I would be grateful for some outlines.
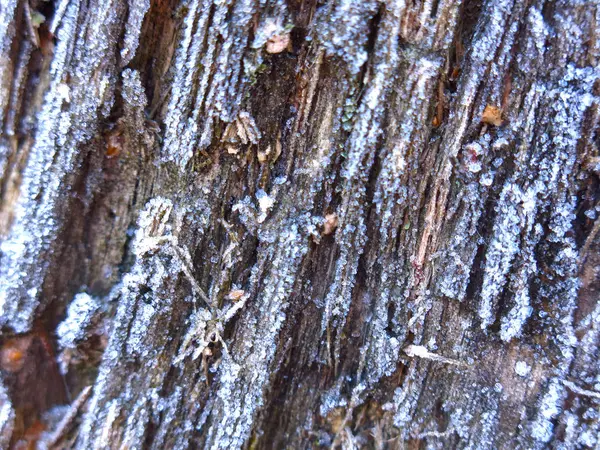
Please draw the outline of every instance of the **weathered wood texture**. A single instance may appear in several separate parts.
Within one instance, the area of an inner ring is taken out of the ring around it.
[[[0,445],[72,448],[422,448],[599,448],[600,391],[598,273],[600,258],[598,119],[600,7],[596,1],[536,0],[328,0],[2,0],[0,7],[0,251],[0,314],[1,335]]]

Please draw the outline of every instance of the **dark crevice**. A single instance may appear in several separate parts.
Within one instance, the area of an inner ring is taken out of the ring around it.
[[[436,17],[438,11],[439,5],[440,0],[432,0],[430,15],[430,19],[431,17],[432,19]]]
[[[135,55],[128,66],[139,71],[142,83],[145,88],[148,100],[149,110],[153,112],[158,109],[164,101],[163,87],[168,81],[166,74],[175,50],[173,43],[181,25],[178,21],[182,20],[186,7],[179,5],[179,14],[175,13],[180,0],[151,0],[150,7],[145,16],[140,33],[138,48]]]
[[[483,0],[467,0],[462,3],[459,18],[458,30],[457,35],[459,39],[461,39],[463,47],[467,48],[471,42],[473,37],[481,15],[483,7]]]

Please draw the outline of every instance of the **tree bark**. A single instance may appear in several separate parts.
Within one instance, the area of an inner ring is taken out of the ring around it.
[[[0,326],[0,448],[152,449],[167,448],[600,448],[600,374],[599,235],[599,7],[595,2],[558,0],[418,0],[414,1],[288,0],[4,0],[0,6]]]

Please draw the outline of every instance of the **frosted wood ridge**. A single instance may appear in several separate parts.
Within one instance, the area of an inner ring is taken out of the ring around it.
[[[38,8],[49,16],[30,30],[24,1],[5,1],[0,8],[0,319],[3,343],[49,336],[53,359],[72,399],[89,384],[93,391],[65,436],[68,448],[405,448],[594,448],[600,444],[598,406],[600,387],[597,259],[599,29],[599,4],[589,1],[369,1],[285,2],[281,0],[90,1],[60,0]],[[21,438],[24,408],[18,395],[20,369],[0,363],[0,447]],[[59,416],[60,406],[52,402],[27,413],[38,418],[49,409]],[[492,106],[502,112],[497,125],[483,119]],[[275,38],[290,43],[282,50],[266,51]],[[37,445],[50,443],[51,425]]]

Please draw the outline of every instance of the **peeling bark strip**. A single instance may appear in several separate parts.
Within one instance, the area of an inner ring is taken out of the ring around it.
[[[594,2],[499,0],[382,1],[128,0],[8,0],[0,5],[0,442],[2,448],[439,448],[594,448],[600,445],[600,306],[598,302],[600,257],[599,42],[600,7]]]

